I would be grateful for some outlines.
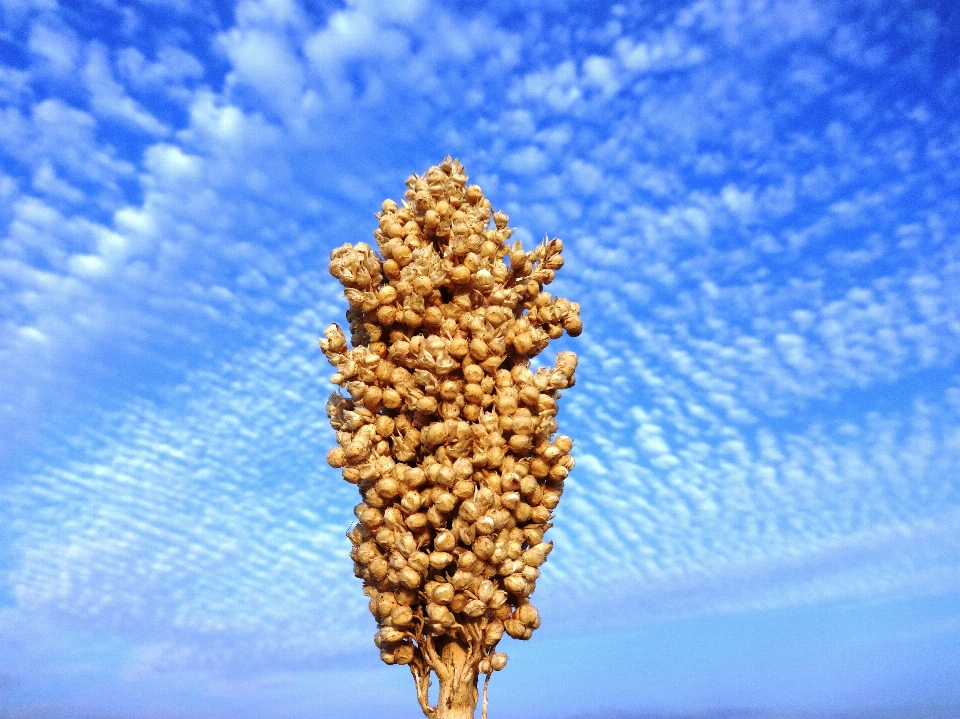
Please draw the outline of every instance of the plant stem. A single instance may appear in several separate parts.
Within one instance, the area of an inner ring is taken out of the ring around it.
[[[450,641],[443,646],[442,653],[443,664],[451,671],[445,672],[446,676],[439,675],[439,696],[433,719],[474,719],[478,699],[476,659],[468,648],[458,641]]]

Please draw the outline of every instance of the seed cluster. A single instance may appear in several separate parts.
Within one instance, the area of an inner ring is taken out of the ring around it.
[[[343,245],[332,252],[329,272],[343,284],[353,349],[337,324],[327,328],[319,345],[336,370],[331,381],[347,391],[332,393],[326,409],[339,443],[326,457],[348,482],[358,485],[362,500],[354,510],[359,522],[349,533],[355,567],[379,627],[375,642],[385,663],[410,665],[417,681],[439,662],[438,642],[454,640],[469,648],[478,672],[487,674],[506,665],[506,655],[494,651],[504,632],[517,639],[528,639],[541,622],[530,598],[553,542],[543,541],[573,462],[570,437],[555,436],[558,392],[574,384],[575,353],[561,351],[553,368],[530,369],[530,360],[565,332],[576,337],[582,330],[578,304],[542,291],[563,264],[561,239],[546,240],[530,253],[513,242],[506,214],[494,212],[478,186],[468,184],[462,165],[449,157],[441,164],[408,179],[404,202],[384,201],[375,235],[380,255],[365,243]]]

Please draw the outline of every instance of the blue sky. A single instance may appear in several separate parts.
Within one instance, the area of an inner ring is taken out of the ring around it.
[[[491,684],[492,717],[617,716],[744,709],[766,716],[890,710],[885,716],[934,716],[960,704],[960,107],[960,15],[951,3],[722,1],[605,3],[247,0],[238,2],[2,0],[0,67],[0,715],[15,717],[420,717],[409,675],[379,663],[366,603],[346,555],[355,491],[322,461],[333,438],[323,410],[330,372],[315,339],[346,307],[325,267],[332,247],[370,239],[381,200],[402,196],[404,178],[454,154],[528,245],[547,234],[563,238],[568,251],[554,292],[581,302],[585,333],[556,343],[579,353],[578,384],[561,401],[560,428],[575,438],[577,462],[552,530],[556,545],[537,592],[544,626],[528,644],[505,640],[511,663]]]

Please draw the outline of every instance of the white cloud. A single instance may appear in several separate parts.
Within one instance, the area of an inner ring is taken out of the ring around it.
[[[297,3],[291,0],[241,0],[237,5],[235,11],[235,19],[238,26],[246,26],[263,25],[272,26],[299,26],[306,22],[303,10]]]
[[[590,575],[578,574],[578,582],[619,584],[654,595],[677,577],[687,577],[690,592],[709,575],[727,576],[727,562],[765,574],[765,567],[781,567],[782,575],[768,585],[766,603],[792,603],[790,586],[802,586],[807,580],[792,574],[790,557],[808,557],[810,577],[823,576],[801,592],[807,602],[818,598],[818,591],[837,597],[883,592],[928,582],[937,571],[924,558],[942,538],[958,508],[951,487],[933,478],[955,461],[956,444],[950,441],[958,415],[945,408],[920,410],[904,425],[899,417],[869,419],[851,435],[849,431],[830,439],[815,425],[802,434],[788,434],[778,440],[765,428],[756,436],[760,456],[754,459],[751,440],[723,422],[703,425],[703,418],[676,416],[677,406],[671,403],[671,393],[655,392],[646,412],[638,410],[634,443],[650,457],[650,471],[634,460],[613,473],[624,480],[630,474],[643,477],[636,491],[629,484],[605,485],[602,479],[611,473],[593,453],[580,462],[569,488],[579,500],[561,510],[558,526],[566,519],[576,525],[584,514],[595,517],[587,525],[599,524],[609,502],[618,504],[621,516],[641,516],[653,505],[657,514],[643,543],[654,547],[658,570],[639,571],[627,552],[616,566],[599,546],[608,543],[585,525],[577,534],[577,553],[565,560],[592,567]],[[598,405],[598,395],[571,397],[568,415],[588,437],[585,450],[631,446],[624,431],[600,420],[609,401],[612,412],[620,402],[619,394]],[[824,560],[842,546],[859,555],[856,563],[841,562],[849,578],[832,585],[826,579],[834,570],[816,558],[823,551]],[[915,497],[917,492],[938,492],[937,510],[927,526],[927,507],[923,502],[905,501],[904,491]],[[742,591],[725,590],[733,603],[748,603],[760,577],[745,582]],[[674,431],[674,441],[667,440],[665,427],[683,428],[691,418],[698,431],[691,437]],[[897,536],[897,557],[875,538],[892,532]],[[905,541],[900,527],[929,526],[932,535],[921,531]],[[766,517],[763,535],[753,538],[750,518]],[[675,442],[677,462],[657,464]],[[935,562],[951,562],[952,549],[940,547]],[[591,353],[585,352],[578,372],[591,373]],[[953,587],[955,570],[935,586]],[[616,386],[619,377],[607,371],[607,383]],[[657,500],[640,508],[639,499],[652,496]],[[871,486],[870,499],[855,488]],[[558,556],[565,556],[564,547],[558,542]]]
[[[3,7],[4,12],[15,19],[35,10],[55,10],[57,6],[56,0],[4,0]]]
[[[157,53],[155,62],[151,62],[137,49],[131,46],[122,50],[117,55],[117,67],[125,81],[135,87],[176,85],[188,80],[195,80],[203,77],[204,69],[199,60],[191,54],[176,46],[165,45]]]
[[[79,46],[75,36],[71,31],[54,29],[40,22],[35,21],[32,25],[28,42],[28,46],[31,51],[44,59],[55,74],[65,75],[73,71],[79,57]]]
[[[505,170],[522,175],[533,175],[538,174],[546,168],[549,161],[548,155],[538,147],[531,145],[527,145],[509,154],[503,161],[503,166]]]
[[[799,370],[808,369],[813,369],[809,360],[805,355],[804,350],[805,343],[803,338],[799,335],[788,333],[781,333],[776,336],[776,343],[782,354],[786,363]]]
[[[195,156],[188,155],[179,146],[167,144],[158,144],[150,147],[145,154],[144,165],[153,175],[156,182],[164,186],[173,186],[184,182],[194,184],[200,179],[202,166],[201,161]]]
[[[244,141],[256,141],[259,130],[263,130],[275,136],[275,130],[270,133],[271,128],[255,118],[249,118],[237,107],[229,104],[208,91],[201,91],[196,94],[190,108],[190,126],[181,132],[181,136],[196,146],[206,144],[218,150],[222,148],[239,149]]]
[[[516,104],[521,104],[526,99],[542,101],[554,111],[568,111],[583,98],[583,93],[580,87],[575,64],[568,59],[551,69],[545,69],[526,74],[514,84],[507,97]]]
[[[71,203],[78,203],[85,199],[84,194],[67,182],[58,177],[56,171],[49,162],[45,162],[37,168],[32,181],[32,185],[35,190],[63,199]]]
[[[575,159],[570,162],[568,170],[575,186],[584,193],[588,194],[592,194],[599,190],[603,179],[603,173],[601,169],[592,163],[586,162],[579,159]]]
[[[374,18],[354,8],[335,13],[328,22],[327,26],[309,37],[304,45],[304,51],[316,71],[321,74],[329,73],[336,74],[340,71],[342,64],[347,61],[367,58],[376,54],[376,46],[375,42],[380,30]],[[406,51],[407,45],[405,37],[396,31],[387,30],[383,39],[387,55],[394,54],[397,50]]]
[[[68,173],[70,177],[96,183],[102,194],[113,193],[117,180],[133,175],[133,166],[117,157],[111,146],[98,143],[95,137],[96,121],[90,114],[70,106],[58,99],[46,99],[34,104],[26,115],[13,108],[7,108],[4,120],[0,125],[0,133],[10,154],[19,161],[36,168],[48,162]]]
[[[296,662],[320,654],[350,651],[362,640],[355,627],[365,602],[349,571],[348,544],[342,534],[351,523],[349,487],[331,471],[318,471],[317,448],[333,441],[322,409],[325,399],[321,357],[313,352],[315,335],[323,321],[313,310],[302,313],[285,332],[270,337],[259,349],[222,364],[215,373],[196,373],[181,389],[182,405],[174,414],[138,402],[116,419],[110,446],[96,449],[100,442],[91,435],[83,440],[88,459],[45,471],[17,489],[12,502],[48,516],[42,525],[17,523],[21,559],[13,574],[13,591],[21,607],[46,610],[119,631],[137,644],[156,635],[169,645],[165,665],[177,658],[190,665],[213,655],[238,667],[283,653]],[[245,636],[243,655],[222,655],[221,643]],[[239,381],[250,391],[236,394]]]
[[[745,223],[750,221],[754,214],[755,203],[752,191],[742,191],[731,185],[726,185],[721,192],[721,197],[723,202],[732,214],[734,214],[740,221]]]
[[[0,66],[0,98],[3,102],[11,105],[17,103],[29,93],[29,85],[30,73],[25,70],[20,70],[7,66]]]
[[[283,36],[274,32],[248,28],[235,28],[219,38],[232,66],[227,86],[246,86],[251,88],[271,106],[285,114],[300,100],[303,91],[304,73],[302,63]]]
[[[529,110],[518,108],[506,112],[495,122],[490,122],[486,117],[480,117],[477,122],[477,131],[490,136],[521,141],[530,139],[538,130],[532,114]]]
[[[583,61],[583,76],[585,85],[598,88],[605,95],[612,96],[619,90],[620,84],[617,79],[613,61],[609,58],[593,55]]]
[[[91,95],[91,107],[98,116],[120,121],[128,124],[150,135],[163,136],[169,133],[169,129],[132,98],[127,95],[123,87],[114,79],[106,48],[95,43],[90,45],[86,64],[83,71],[84,80]]]
[[[45,343],[50,341],[46,334],[34,327],[22,327],[17,330],[20,336],[30,341],[34,342]]]

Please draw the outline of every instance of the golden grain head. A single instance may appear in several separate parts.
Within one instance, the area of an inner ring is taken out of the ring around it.
[[[330,272],[343,284],[352,349],[343,330],[332,324],[324,330],[319,346],[336,370],[331,381],[343,388],[329,399],[325,412],[337,434],[337,445],[327,453],[327,462],[358,488],[363,499],[355,511],[360,524],[349,533],[355,570],[371,597],[370,608],[381,624],[376,640],[386,663],[410,664],[419,651],[407,630],[467,639],[461,622],[479,623],[485,647],[494,647],[504,633],[527,640],[541,619],[527,600],[552,544],[542,542],[573,464],[571,438],[555,437],[558,394],[574,384],[577,359],[573,352],[560,352],[554,366],[531,372],[529,360],[565,331],[573,337],[582,331],[579,305],[544,290],[563,264],[561,240],[547,240],[529,252],[510,239],[509,217],[492,209],[479,186],[469,185],[461,164],[449,158],[423,175],[410,177],[404,202],[383,201],[375,234],[380,256],[367,243],[340,246],[331,253]],[[482,671],[497,671],[506,665],[506,655],[498,652],[483,659]]]

